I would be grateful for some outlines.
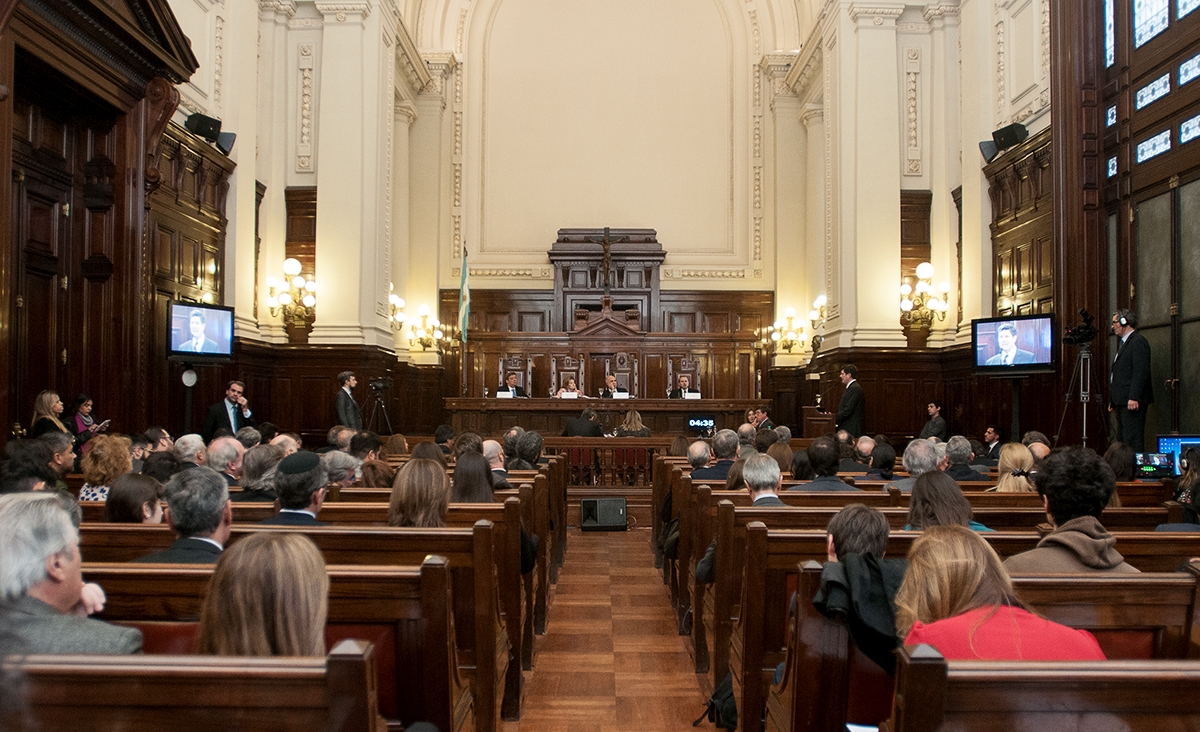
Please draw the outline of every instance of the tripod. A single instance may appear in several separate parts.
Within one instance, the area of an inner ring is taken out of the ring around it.
[[[365,429],[378,432],[375,428],[377,420],[381,414],[383,423],[387,428],[387,434],[393,434],[392,427],[382,395],[382,390],[373,390],[374,398],[374,402]]]
[[[1075,364],[1072,376],[1065,397],[1066,402],[1054,440],[1056,447],[1060,439],[1065,420],[1073,399],[1076,383],[1078,383],[1078,399],[1082,406],[1081,435],[1082,445],[1086,447],[1089,438],[1088,433],[1088,409],[1092,399],[1092,383],[1094,376],[1091,348],[1091,343],[1082,343]],[[1097,418],[1106,434],[1107,426],[1101,412],[1097,412]]]

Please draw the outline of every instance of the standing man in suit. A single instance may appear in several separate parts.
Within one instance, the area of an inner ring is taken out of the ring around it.
[[[301,451],[285,458],[278,465],[275,483],[280,509],[276,515],[260,522],[265,525],[322,526],[327,524],[316,519],[323,503],[329,478],[326,468],[318,454],[306,451]]]
[[[179,538],[167,549],[133,561],[145,563],[162,563],[215,564],[229,540],[232,523],[232,512],[227,483],[221,475],[210,468],[202,466],[177,473],[164,485],[164,496],[168,505],[166,516],[167,522]]]
[[[565,428],[563,432],[563,436],[570,437],[604,437],[603,429],[596,421],[596,412],[589,407],[584,409],[579,417],[572,418],[567,421]]]
[[[852,364],[845,364],[840,371],[840,379],[846,389],[841,399],[836,416],[836,430],[846,430],[852,437],[857,438],[865,432],[865,398],[863,390],[856,380],[857,374],[857,367]]]
[[[340,387],[336,397],[336,411],[339,423],[360,432],[363,428],[361,409],[354,398],[352,390],[357,386],[356,375],[348,370],[339,374],[337,378]]]
[[[678,377],[677,382],[678,386],[669,392],[668,399],[684,399],[686,394],[701,394],[699,389],[690,388],[690,377],[686,374],[681,373]]]
[[[988,359],[985,365],[989,366],[1031,364],[1035,362],[1033,353],[1017,347],[1017,327],[1013,322],[1001,323],[997,330],[997,342],[1001,352]]]
[[[613,398],[616,393],[627,393],[627,389],[621,388],[617,385],[617,380],[615,374],[608,374],[605,380],[606,384],[600,393],[600,398]]]
[[[134,654],[142,650],[142,635],[139,630],[110,625],[86,616],[103,608],[104,596],[96,585],[85,585],[82,579],[78,532],[54,492],[24,492],[0,497],[0,588],[0,634],[4,639],[4,652],[11,654]]]
[[[504,392],[509,392],[515,398],[526,398],[527,394],[524,388],[517,385],[517,374],[514,372],[509,372],[506,376],[504,384],[497,389],[497,393]]]
[[[930,401],[927,406],[927,412],[929,416],[929,420],[923,428],[918,437],[924,439],[935,437],[943,441],[948,440],[948,427],[945,419],[940,416],[941,406],[939,402],[935,401]]]
[[[1113,333],[1121,340],[1111,369],[1109,411],[1117,413],[1117,439],[1140,453],[1144,447],[1144,432],[1147,406],[1153,403],[1153,388],[1151,380],[1151,353],[1149,344],[1145,337],[1136,331],[1138,322],[1136,314],[1123,308],[1113,313],[1111,325]]]
[[[244,394],[245,386],[243,382],[238,380],[228,382],[224,400],[211,406],[208,411],[200,434],[206,442],[210,442],[215,432],[222,428],[227,429],[231,435],[235,435],[242,427],[253,426],[252,413]]]
[[[203,311],[195,309],[190,312],[189,323],[189,338],[180,344],[176,350],[199,353],[218,353],[218,348],[216,342],[206,337],[206,321]]]

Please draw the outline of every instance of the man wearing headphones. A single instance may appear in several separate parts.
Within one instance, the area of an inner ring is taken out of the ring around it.
[[[1144,432],[1147,407],[1153,402],[1153,391],[1151,379],[1151,354],[1149,344],[1145,337],[1136,331],[1137,316],[1129,310],[1121,309],[1113,314],[1111,323],[1112,331],[1121,340],[1111,368],[1109,410],[1117,414],[1117,439],[1140,453],[1144,448]]]

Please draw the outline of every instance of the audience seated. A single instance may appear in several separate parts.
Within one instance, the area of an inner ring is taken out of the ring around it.
[[[909,477],[898,480],[888,486],[894,485],[901,491],[906,493],[911,491],[917,477],[924,473],[938,469],[938,459],[934,445],[927,440],[919,439],[914,439],[907,445],[902,458],[902,463],[905,469],[909,473]]]
[[[335,485],[343,487],[348,487],[354,484],[358,478],[358,472],[361,467],[361,461],[347,452],[333,451],[318,456],[326,472],[326,485]]]
[[[717,459],[714,464],[697,468],[694,465],[691,476],[694,485],[698,481],[724,481],[727,477],[730,469],[736,459],[739,444],[737,435],[733,430],[723,429],[716,432],[712,440],[711,453]]]
[[[261,422],[256,428],[259,433],[260,437],[258,444],[263,445],[271,444],[273,439],[279,434],[278,426],[271,422]],[[248,451],[253,445],[247,446]]]
[[[1111,443],[1103,458],[1113,470],[1115,479],[1119,482],[1134,480],[1135,450],[1119,441]]]
[[[444,526],[448,508],[450,489],[450,482],[444,466],[436,461],[413,456],[397,473],[388,510],[388,522],[390,526],[427,528]]]
[[[178,472],[164,485],[164,495],[168,505],[167,522],[179,538],[167,549],[136,560],[145,563],[170,563],[211,564],[216,562],[228,541],[232,524],[232,512],[227,484],[219,474],[206,466]]]
[[[674,438],[667,451],[667,456],[678,457],[686,457],[688,448],[691,446],[686,437],[682,435],[679,435]]]
[[[56,474],[55,486],[61,490],[66,490],[67,486],[63,481],[64,477],[75,470],[76,463],[79,462],[74,447],[74,442],[70,435],[56,431],[50,431],[37,438],[38,442],[44,443],[49,450],[50,456],[47,465]],[[92,435],[88,432],[89,440]]]
[[[157,480],[165,485],[173,476],[183,470],[182,462],[174,455],[173,451],[156,451],[148,455],[143,462],[142,473]]]
[[[164,428],[153,426],[146,430],[145,435],[149,444],[149,452],[159,452],[172,451],[174,448],[174,441],[169,433]]]
[[[785,425],[778,425],[774,428],[779,437],[779,441],[786,444],[791,442],[792,437],[792,433],[790,428]]]
[[[652,433],[651,429],[643,424],[640,413],[635,410],[629,410],[626,414],[622,422],[615,430],[615,436],[620,437],[651,437]]]
[[[992,531],[988,527],[972,520],[972,507],[953,478],[943,471],[933,471],[920,475],[914,485],[911,495],[908,523],[903,529],[918,531],[940,525],[960,525],[976,531]]]
[[[755,445],[756,431],[755,426],[751,423],[748,422],[738,426],[737,433],[739,441],[738,459],[744,459],[756,451]]]
[[[285,449],[279,445],[268,444],[253,447],[246,451],[242,460],[241,491],[230,497],[235,502],[273,502],[277,496],[274,484],[277,466],[285,458]]]
[[[815,476],[806,450],[801,450],[794,453],[791,468],[791,474],[794,480],[812,480]]]
[[[690,443],[687,454],[688,462],[692,469],[691,473],[693,480],[696,480],[696,472],[706,467],[710,461],[711,453],[709,445],[701,439]]]
[[[463,432],[454,439],[451,453],[456,461],[464,453],[470,452],[482,454],[482,445],[483,441],[479,434],[472,432]]]
[[[809,483],[802,486],[796,486],[792,490],[819,491],[856,491],[860,490],[846,483],[837,477],[839,461],[838,449],[833,440],[827,437],[820,437],[812,441],[807,448],[808,458],[816,477]]]
[[[447,455],[451,453],[451,443],[454,439],[456,434],[454,428],[448,425],[441,425],[435,429],[434,438],[434,443],[440,448],[443,453]]]
[[[277,434],[270,442],[271,445],[278,446],[284,450],[284,456],[293,454],[301,449],[301,444],[292,434]]]
[[[1010,577],[993,549],[974,532],[960,525],[930,527],[913,543],[908,556],[908,569],[896,598],[898,635],[903,636],[905,645],[929,643],[949,660],[1104,660],[1105,656],[1092,634],[1045,620],[1028,611],[1014,593]]]
[[[240,441],[231,437],[223,437],[212,440],[206,453],[205,464],[222,475],[228,485],[233,486],[239,485],[242,468],[242,463],[246,449]]]
[[[198,651],[203,654],[230,656],[322,656],[325,652],[324,634],[328,607],[329,581],[322,555],[310,539],[299,533],[257,533],[245,537],[230,547],[217,564],[201,610],[199,626]]]
[[[382,450],[380,459],[384,459],[387,457],[407,455],[409,451],[408,444],[403,434],[393,434],[388,437]]]
[[[781,442],[776,442],[767,449],[766,454],[776,460],[780,467],[781,471],[790,471],[793,457],[793,452],[788,444]]]
[[[345,425],[339,424],[331,427],[327,434],[327,444],[316,450],[316,454],[322,454],[339,449],[339,441],[342,434],[348,431],[351,435],[347,438],[347,446],[355,431]]]
[[[493,476],[485,458],[480,453],[466,452],[456,460],[449,501],[453,503],[489,503],[494,501],[493,490]]]
[[[766,453],[769,448],[778,441],[778,435],[773,428],[762,428],[756,430],[754,440],[754,447],[757,452],[762,453]]]
[[[1039,431],[1028,431],[1023,435],[1022,442],[1029,449],[1035,460],[1035,464],[1039,464],[1050,454],[1052,447],[1048,437],[1043,433]]]
[[[132,472],[139,473],[142,471],[144,460],[150,453],[150,443],[148,438],[142,433],[136,433],[129,435],[131,442]]]
[[[725,490],[738,490],[742,489],[744,485],[743,474],[743,469],[746,461],[740,458],[731,465],[726,477],[725,486]]]
[[[895,449],[889,443],[877,441],[871,452],[866,478],[873,480],[892,480],[894,476],[894,470],[896,459]]]
[[[140,652],[143,637],[139,630],[114,626],[85,617],[103,608],[103,592],[95,585],[83,585],[78,532],[56,493],[22,493],[0,497],[0,632],[6,653],[19,654],[43,653],[62,654],[127,654]]]
[[[127,437],[116,435],[98,434],[89,441],[90,448],[82,461],[83,474],[85,482],[78,499],[86,501],[101,501],[105,499],[112,481],[121,475],[128,474],[132,470],[131,443]]]
[[[361,461],[373,460],[378,458],[383,448],[383,440],[378,434],[368,430],[364,430],[355,433],[350,442],[349,454]]]
[[[1053,531],[1041,540],[1034,549],[1009,557],[1004,565],[1012,573],[1067,573],[1104,571],[1133,572],[1139,571],[1123,561],[1121,554],[1114,547],[1117,539],[1103,528],[1099,519],[1116,485],[1112,471],[1099,455],[1087,448],[1069,448],[1050,455],[1044,462],[1036,477],[1037,490],[1042,496]]]
[[[536,431],[527,431],[522,435],[517,444],[517,453],[520,460],[521,466],[514,465],[509,469],[538,469],[541,459],[544,443],[542,435]]]
[[[849,456],[843,455],[843,445],[839,443],[839,452],[840,460],[837,472],[842,472],[858,474],[866,474],[869,470],[869,460],[875,445],[874,439],[865,435],[851,442],[852,450]]]
[[[1027,447],[1019,443],[1007,443],[1001,447],[998,465],[999,478],[997,484],[993,490],[997,492],[1036,492],[1031,478],[1034,462],[1034,457]]]
[[[443,469],[448,465],[444,454],[438,445],[430,442],[423,442],[417,444],[412,450],[410,455],[411,459],[425,459],[437,461],[442,465]]]
[[[1181,474],[1175,484],[1175,500],[1185,507],[1184,516],[1186,521],[1190,523],[1200,523],[1197,517],[1200,506],[1200,465],[1200,450],[1189,448],[1183,452],[1180,464]]]
[[[482,444],[482,454],[488,464],[493,477],[493,490],[510,490],[514,487],[508,482],[508,472],[505,466],[505,453],[500,443],[494,440],[485,440]]]
[[[364,461],[361,469],[362,473],[361,486],[367,488],[391,488],[396,473],[389,464],[381,460],[376,459]]]
[[[321,526],[326,524],[316,519],[323,504],[330,477],[326,464],[331,459],[339,465],[343,459],[358,462],[347,454],[335,451],[320,455],[302,450],[285,458],[276,467],[275,484],[280,510],[273,516],[263,520],[259,524],[298,526]]]
[[[984,477],[970,465],[974,458],[974,454],[970,446],[970,442],[963,436],[957,435],[950,438],[946,444],[946,456],[948,463],[945,473],[954,480],[959,482],[966,481],[979,481]]]
[[[782,474],[776,461],[765,454],[756,454],[744,461],[741,471],[743,486],[750,495],[753,506],[783,506],[787,505],[777,496],[782,484]],[[715,558],[716,542],[715,537],[701,560],[697,562],[695,576],[698,582],[711,583],[715,575]]]
[[[262,441],[262,432],[254,427],[247,426],[239,429],[235,435],[235,439],[243,446],[243,450],[247,450],[261,443]]]
[[[512,463],[519,460],[517,449],[518,443],[521,437],[525,434],[525,430],[519,426],[515,425],[507,430],[502,441],[503,452],[506,457],[505,467],[509,470],[513,470]]]
[[[8,493],[50,489],[54,488],[59,479],[58,473],[50,467],[53,455],[50,443],[39,438],[34,440],[10,440],[5,447],[6,460],[0,466],[0,493]]]
[[[207,452],[204,440],[199,434],[191,433],[180,436],[174,443],[174,452],[183,465],[184,469],[190,469],[205,464]]]
[[[126,474],[115,479],[110,488],[105,504],[106,521],[110,523],[162,523],[164,516],[162,501],[164,493],[163,485],[149,476],[137,474]]]

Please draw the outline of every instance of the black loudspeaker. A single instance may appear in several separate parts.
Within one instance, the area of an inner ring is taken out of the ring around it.
[[[192,113],[185,121],[185,128],[194,134],[198,135],[211,142],[217,142],[221,128],[221,121],[217,119],[198,113]]]
[[[1027,128],[1022,124],[1018,123],[1014,123],[996,130],[992,134],[993,140],[999,150],[1004,150],[1022,142],[1028,138],[1029,134]]]
[[[216,147],[225,155],[229,155],[236,139],[236,133],[228,132],[220,132],[215,143]]]
[[[626,502],[624,498],[585,498],[581,500],[580,519],[581,529],[585,531],[623,531],[627,529]]]
[[[979,143],[979,147],[982,155],[987,163],[989,163],[998,155],[999,151],[994,141],[990,140],[986,140]]]

